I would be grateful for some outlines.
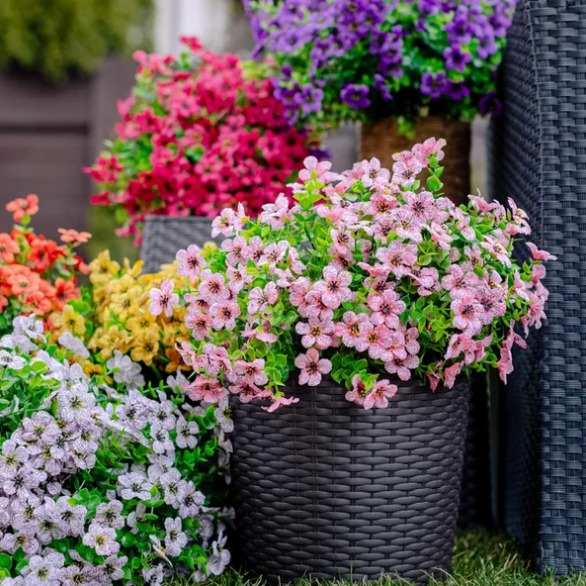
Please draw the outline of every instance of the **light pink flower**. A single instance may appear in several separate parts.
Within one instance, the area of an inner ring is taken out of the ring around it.
[[[454,264],[447,268],[447,272],[448,274],[443,277],[441,283],[442,287],[448,291],[452,292],[452,297],[454,297],[454,293],[464,291],[468,289],[474,289],[478,286],[479,279],[477,275],[470,271],[465,270],[462,266]]]
[[[408,206],[407,208],[412,214],[414,219],[423,222],[434,219],[436,212],[434,197],[432,193],[424,191],[417,194],[412,192],[403,193],[403,198]]]
[[[289,203],[288,199],[284,194],[280,194],[274,204],[266,204],[262,206],[263,212],[260,214],[259,219],[260,223],[267,224],[274,230],[278,230],[284,227],[286,221],[290,219],[289,212]]]
[[[237,303],[228,301],[223,302],[215,303],[211,306],[210,312],[212,317],[212,327],[215,329],[220,329],[225,328],[231,332],[236,326],[236,318],[242,313]]]
[[[249,240],[248,245],[248,250],[249,258],[257,264],[263,256],[264,252],[264,248],[263,243],[260,237],[254,236]]]
[[[313,319],[308,322],[310,323],[298,322],[296,325],[296,332],[302,336],[301,343],[304,348],[309,348],[314,345],[321,350],[328,348],[332,345],[332,340],[331,336],[334,332],[334,324],[330,321],[323,322],[319,320]]]
[[[200,401],[204,400],[210,403],[219,403],[226,395],[226,391],[217,379],[212,378],[199,374],[193,382],[182,387],[186,392],[191,400],[196,401]]]
[[[238,379],[239,383],[245,382],[246,383],[259,386],[263,386],[267,384],[268,380],[268,376],[264,371],[265,363],[264,359],[256,359],[251,362],[246,362],[240,359],[235,361],[233,372]]]
[[[321,382],[322,374],[327,374],[332,370],[332,365],[330,361],[326,359],[320,359],[318,351],[312,347],[306,354],[299,354],[295,360],[295,366],[301,370],[299,377],[299,385],[307,384],[310,386],[316,386]]]
[[[417,176],[423,169],[423,165],[414,157],[410,157],[409,159],[400,160],[394,163],[392,169],[393,171],[392,182],[407,188],[413,185]]]
[[[461,296],[454,299],[450,306],[455,315],[453,321],[453,325],[458,329],[462,330],[470,336],[478,335],[482,327],[481,317],[485,313],[482,307],[478,302],[474,294],[465,291]]]
[[[345,394],[345,397],[347,401],[355,403],[362,406],[368,393],[365,386],[364,382],[360,379],[359,375],[354,375],[352,382],[352,389]]]
[[[164,280],[161,284],[161,289],[156,288],[150,289],[149,296],[151,302],[149,305],[149,310],[152,315],[160,315],[163,311],[167,317],[171,317],[173,313],[173,307],[179,303],[179,296],[173,292],[174,290],[174,285],[172,281],[168,280]]]
[[[317,288],[313,288],[306,296],[306,305],[302,306],[299,306],[298,311],[301,316],[310,319],[318,319],[324,321],[328,321],[333,319],[333,309],[325,305],[322,298],[322,292]]]
[[[280,241],[279,243],[275,244],[276,243],[270,244],[264,249],[263,254],[259,260],[258,263],[259,266],[266,264],[273,269],[277,263],[283,259],[287,250],[289,246],[288,242],[284,241]]]
[[[368,350],[369,356],[373,359],[381,359],[385,357],[387,348],[390,346],[392,337],[391,331],[384,325],[375,326],[371,323],[365,322],[362,338],[362,343],[359,342],[356,347],[360,351]]]
[[[498,369],[501,380],[506,384],[507,382],[507,376],[513,372],[514,368],[512,358],[512,346],[516,343],[523,348],[526,348],[526,343],[519,335],[514,332],[514,320],[510,320],[510,329],[503,343],[500,358],[498,362]]]
[[[376,254],[376,258],[389,267],[396,278],[400,278],[407,275],[417,260],[417,245],[412,243],[410,244],[405,244],[396,240],[389,243],[388,247],[382,247],[377,250]]]
[[[438,291],[440,287],[439,280],[439,274],[436,268],[432,267],[420,267],[416,265],[411,270],[410,275],[415,282],[419,285],[418,290],[419,295],[424,296],[430,296],[434,291]]]
[[[222,244],[222,250],[229,252],[226,259],[226,262],[233,267],[239,264],[245,264],[248,258],[249,253],[246,239],[242,236],[238,236],[232,239],[226,239]]]
[[[207,265],[199,253],[201,249],[197,246],[192,244],[185,250],[179,250],[176,255],[176,259],[179,263],[177,271],[180,275],[188,277],[193,284],[202,269]]]
[[[229,298],[230,294],[228,289],[226,287],[224,278],[221,273],[212,273],[208,268],[201,272],[201,283],[199,284],[198,291],[201,296],[210,303],[219,302],[223,301]]]
[[[420,345],[418,341],[419,335],[419,331],[417,327],[412,327],[407,330],[405,337],[405,348],[409,354],[414,355],[418,354],[420,349]]]
[[[532,255],[535,260],[549,261],[550,260],[557,260],[557,257],[544,250],[539,250],[537,246],[530,242],[526,242],[527,246],[530,248]]]
[[[323,304],[327,307],[334,309],[338,308],[342,302],[353,300],[354,295],[348,286],[352,281],[352,275],[346,271],[340,271],[332,266],[326,266],[323,270],[323,280],[316,283],[314,287],[315,291],[320,293]]]
[[[237,295],[243,288],[245,284],[251,284],[253,276],[248,274],[244,266],[239,266],[236,268],[228,266],[227,269],[228,287],[233,293]]]
[[[235,215],[234,211],[228,208],[223,210],[220,215],[215,218],[212,223],[212,238],[215,238],[221,234],[229,238],[234,233]]]
[[[249,300],[247,308],[250,315],[253,315],[257,313],[264,313],[267,307],[275,304],[278,298],[278,286],[272,281],[265,285],[264,289],[257,287],[252,289],[249,295]]]
[[[512,217],[514,222],[518,228],[516,233],[526,234],[530,234],[531,230],[528,221],[528,217],[526,213],[521,209],[517,207],[517,206],[512,198],[508,198],[509,207],[511,208]]]
[[[395,231],[401,239],[408,239],[415,243],[421,243],[423,239],[421,231],[422,227],[421,221],[418,221],[410,210],[404,207],[392,210],[391,214],[396,223]]]
[[[267,412],[271,413],[282,407],[291,405],[299,402],[299,398],[282,396],[273,400],[270,406],[262,406],[261,408]]]
[[[393,397],[398,391],[398,387],[385,380],[383,380],[376,383],[372,390],[367,395],[364,400],[364,408],[368,410],[374,407],[379,408],[387,408],[389,403],[388,399]]]
[[[212,321],[210,316],[199,313],[188,313],[185,318],[186,327],[191,331],[194,339],[200,341],[209,336],[211,324]]]
[[[484,235],[484,242],[481,242],[481,246],[498,259],[501,263],[507,267],[511,267],[511,260],[509,254],[505,245],[498,239],[488,235]]]
[[[341,254],[346,254],[350,252],[354,248],[355,244],[355,240],[351,231],[344,227],[337,229],[332,229],[330,232],[332,240],[334,244],[335,249]]]
[[[506,311],[506,303],[503,301],[507,292],[503,288],[494,289],[490,289],[487,287],[483,287],[477,291],[476,298],[477,303],[479,303],[484,312],[478,317],[484,325],[489,325],[495,318],[502,317]]]
[[[388,181],[390,177],[390,173],[388,169],[382,168],[379,159],[373,157],[369,162],[365,161],[362,162],[362,166],[363,174],[360,179],[365,187],[370,187],[374,185],[376,179],[379,178],[384,181]]]
[[[403,381],[409,380],[411,376],[411,370],[415,369],[419,364],[419,360],[417,356],[409,355],[408,353],[407,358],[403,359],[394,358],[384,363],[384,366],[387,372],[391,374],[396,374]]]
[[[335,324],[335,334],[341,338],[344,345],[351,348],[355,347],[357,343],[360,344],[364,333],[365,332],[364,325],[368,320],[368,316],[365,314],[360,314],[357,316],[353,311],[348,311],[343,314],[343,322],[339,322]]]
[[[462,362],[458,362],[445,369],[443,374],[444,376],[444,384],[447,388],[451,388],[454,386],[456,378],[462,370],[464,363]]]
[[[341,178],[338,174],[330,172],[331,162],[326,161],[320,162],[313,156],[309,156],[304,159],[304,169],[301,170],[298,175],[300,180],[304,182],[311,180],[313,180],[327,184]]]

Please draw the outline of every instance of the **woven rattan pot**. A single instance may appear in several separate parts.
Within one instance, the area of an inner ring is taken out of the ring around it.
[[[422,142],[428,138],[433,137],[437,139],[443,138],[448,142],[445,149],[446,155],[442,163],[444,170],[441,179],[444,184],[444,194],[458,204],[467,203],[470,190],[470,165],[471,131],[469,123],[447,119],[437,116],[421,118],[415,127],[415,136],[410,138],[399,132],[397,122],[390,118],[385,118],[369,125],[363,125],[361,129],[360,148],[362,158],[368,159],[375,157],[380,160],[382,166],[391,169],[394,162],[392,155],[405,150],[410,150],[414,144]]]
[[[232,463],[234,499],[241,561],[251,575],[263,575],[272,582],[293,580],[305,576],[328,578],[376,579],[383,575],[398,576],[423,583],[429,575],[437,576],[450,567],[456,526],[469,395],[468,380],[459,381],[451,391],[441,387],[434,394],[422,383],[396,381],[400,389],[388,409],[366,411],[345,400],[346,388],[325,379],[318,387],[287,386],[285,392],[300,398],[299,403],[269,414],[256,405],[234,402],[235,431],[232,437],[234,451]]]
[[[189,245],[194,244],[201,246],[210,241],[221,242],[221,238],[211,238],[212,219],[201,217],[184,217],[146,216],[144,234],[140,257],[144,261],[143,272],[148,273],[157,272],[162,264],[171,263],[175,258],[177,251],[181,249],[186,249]]]

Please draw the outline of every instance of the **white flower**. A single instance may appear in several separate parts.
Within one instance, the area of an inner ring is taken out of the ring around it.
[[[16,370],[21,370],[24,366],[26,362],[22,357],[14,355],[6,350],[0,350],[0,366],[7,367]]]
[[[229,563],[231,558],[230,552],[224,548],[228,537],[224,535],[222,528],[220,528],[217,540],[212,543],[212,554],[206,564],[209,572],[215,575],[221,575]]]
[[[69,332],[64,332],[58,339],[59,344],[64,347],[64,348],[85,359],[89,358],[90,354],[82,340],[74,336]]]
[[[179,555],[187,543],[187,538],[186,534],[182,532],[182,522],[181,518],[172,519],[168,517],[165,521],[165,526],[166,532],[165,543],[166,553],[170,556],[175,557]]]
[[[116,541],[116,532],[114,529],[96,524],[92,524],[83,538],[83,544],[93,548],[98,555],[108,556],[117,554],[120,546]]]
[[[144,386],[145,383],[144,378],[141,373],[141,366],[131,360],[128,356],[124,355],[119,351],[115,349],[114,356],[107,361],[106,365],[109,370],[114,372],[113,378],[117,383],[124,384],[131,388],[135,389]]]

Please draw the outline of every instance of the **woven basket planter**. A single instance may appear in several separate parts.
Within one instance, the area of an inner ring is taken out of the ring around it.
[[[140,257],[144,261],[143,272],[152,273],[159,271],[161,265],[173,262],[178,250],[187,248],[190,244],[195,244],[201,247],[207,242],[213,241],[219,244],[222,237],[214,239],[211,237],[212,219],[203,217],[191,217],[146,216],[143,240]]]
[[[379,159],[382,167],[392,169],[394,161],[393,154],[406,150],[410,150],[414,144],[421,143],[428,138],[433,137],[437,139],[443,138],[447,141],[446,156],[442,163],[445,167],[441,178],[444,185],[444,194],[458,204],[467,203],[470,190],[470,165],[471,131],[469,123],[447,119],[437,116],[431,116],[422,119],[415,127],[415,134],[412,138],[399,133],[397,122],[390,118],[385,118],[369,125],[363,125],[361,129],[360,144],[361,157],[368,159],[375,157]]]
[[[422,383],[396,381],[399,390],[387,409],[366,411],[345,400],[346,388],[326,379],[317,387],[286,386],[285,392],[300,398],[300,402],[269,415],[257,405],[234,403],[234,421],[232,473],[240,556],[250,575],[263,575],[272,582],[293,580],[305,576],[330,579],[336,577],[374,580],[384,575],[401,577],[421,583],[448,570],[451,562],[458,508],[469,397],[469,382],[463,379],[450,390],[441,387],[434,394]]]

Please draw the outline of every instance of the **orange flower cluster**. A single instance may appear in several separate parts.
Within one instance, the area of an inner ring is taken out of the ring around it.
[[[79,290],[77,286],[77,274],[88,274],[89,268],[74,251],[75,247],[91,238],[89,233],[60,229],[62,245],[37,234],[29,226],[31,217],[39,211],[38,196],[30,194],[25,198],[17,199],[7,204],[6,209],[13,214],[15,226],[10,234],[0,233],[0,311],[1,317],[0,326],[6,327],[17,315],[34,313],[44,318],[54,311],[61,310],[68,300],[79,297]]]

